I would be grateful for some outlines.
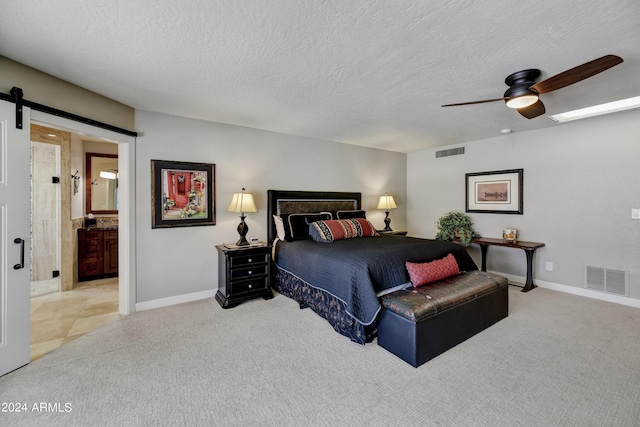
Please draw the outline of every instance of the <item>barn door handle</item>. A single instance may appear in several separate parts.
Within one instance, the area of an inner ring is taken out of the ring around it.
[[[16,238],[13,243],[19,244],[21,245],[20,254],[20,262],[19,264],[15,264],[13,268],[17,270],[20,269],[24,268],[24,256],[25,240],[20,238]]]

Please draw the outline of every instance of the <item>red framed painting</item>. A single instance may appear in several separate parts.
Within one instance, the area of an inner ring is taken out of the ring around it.
[[[215,164],[155,160],[151,160],[152,204],[152,228],[160,228],[194,226],[215,225]]]

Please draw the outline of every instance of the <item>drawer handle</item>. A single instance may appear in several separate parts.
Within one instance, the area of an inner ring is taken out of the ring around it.
[[[248,261],[250,263],[254,260],[251,258],[249,258]]]
[[[252,289],[252,284],[249,284],[248,287],[250,289]]]
[[[251,269],[250,271],[249,269],[248,274],[251,275],[252,273]]]

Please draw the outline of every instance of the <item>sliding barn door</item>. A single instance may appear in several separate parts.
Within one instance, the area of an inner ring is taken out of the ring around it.
[[[30,127],[29,108],[23,108],[23,129],[16,129],[15,104],[0,100],[0,376],[30,362]]]

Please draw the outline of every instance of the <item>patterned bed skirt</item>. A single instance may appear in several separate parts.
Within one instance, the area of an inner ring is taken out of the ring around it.
[[[276,290],[280,293],[294,300],[299,303],[301,309],[306,308],[310,308],[321,317],[328,321],[337,332],[355,342],[363,345],[367,342],[371,342],[375,336],[376,330],[376,321],[370,325],[364,325],[358,322],[346,312],[345,303],[328,293],[320,289],[315,288],[288,272],[278,268],[276,284]]]

